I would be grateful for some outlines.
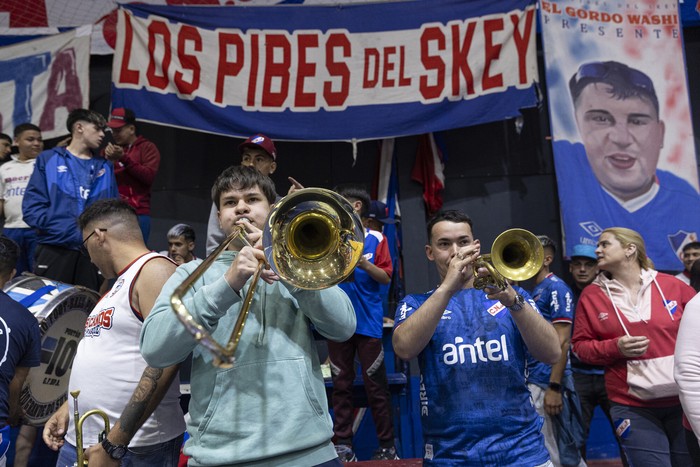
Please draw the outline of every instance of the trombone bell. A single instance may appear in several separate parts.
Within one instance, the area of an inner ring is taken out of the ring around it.
[[[272,270],[287,282],[301,289],[316,290],[323,289],[338,284],[350,275],[362,256],[364,241],[364,229],[352,206],[346,199],[332,191],[320,188],[309,188],[297,191],[287,196],[275,205],[269,216],[263,234],[263,242],[266,258]]]

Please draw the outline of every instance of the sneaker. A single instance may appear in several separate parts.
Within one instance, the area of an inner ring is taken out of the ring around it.
[[[398,460],[399,458],[396,452],[395,447],[387,448],[381,448],[381,447],[374,451],[371,460]]]
[[[356,456],[351,446],[342,444],[334,446],[337,454],[341,462],[357,462]]]

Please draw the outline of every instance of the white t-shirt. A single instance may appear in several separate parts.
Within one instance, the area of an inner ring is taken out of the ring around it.
[[[131,266],[118,277],[110,291],[96,304],[86,322],[84,336],[79,343],[70,375],[69,391],[80,390],[78,403],[81,413],[94,408],[105,411],[109,417],[111,427],[118,420],[136,388],[147,365],[140,352],[139,340],[143,317],[132,306],[130,297],[133,284],[145,263],[161,256],[153,252],[142,256],[133,262]],[[148,446],[165,442],[177,437],[185,431],[184,416],[179,404],[179,378],[176,377],[159,405],[133,437],[129,446]],[[100,417],[88,417],[83,426],[83,439],[86,445],[97,442],[98,436],[104,425]],[[75,446],[75,434],[74,417],[70,416],[66,440]],[[73,398],[69,397],[70,414],[74,411]]]
[[[4,200],[4,206],[5,228],[30,228],[23,220],[22,209],[22,202],[25,190],[34,169],[36,159],[31,159],[24,161],[20,161],[13,157],[12,160],[0,166],[0,199]]]

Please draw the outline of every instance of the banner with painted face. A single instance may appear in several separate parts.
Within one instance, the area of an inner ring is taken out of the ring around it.
[[[648,2],[615,2],[582,4],[577,0],[544,1],[540,2],[547,84],[552,129],[554,158],[568,257],[577,244],[596,245],[602,230],[611,227],[628,227],[640,233],[645,240],[648,256],[659,270],[681,270],[682,246],[697,239],[700,232],[700,198],[678,5],[676,0],[659,0]]]
[[[0,48],[0,127],[3,133],[12,135],[14,127],[20,124],[30,122],[40,127],[44,139],[56,137],[68,134],[65,124],[69,111],[78,108],[88,108],[89,102],[90,25],[63,33]]]
[[[532,0],[480,0],[469,2],[454,0],[434,0],[427,9],[424,2],[403,2],[346,6],[264,7],[237,8],[213,7],[163,7],[144,5],[127,5],[120,12],[113,68],[113,107],[131,107],[142,120],[226,135],[243,136],[261,131],[278,140],[362,140],[417,134],[506,119],[519,115],[520,108],[536,105],[535,86],[538,80],[535,46],[535,6]]]

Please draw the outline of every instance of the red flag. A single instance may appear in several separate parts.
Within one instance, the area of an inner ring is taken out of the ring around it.
[[[415,162],[411,174],[411,179],[418,182],[423,185],[423,197],[426,204],[427,216],[431,216],[441,209],[443,203],[442,196],[442,191],[444,188],[444,175],[443,171],[444,167],[442,154],[437,147],[432,133],[420,136]]]

